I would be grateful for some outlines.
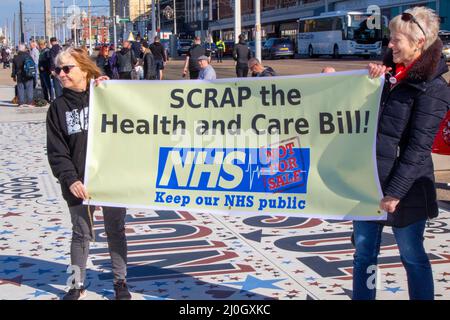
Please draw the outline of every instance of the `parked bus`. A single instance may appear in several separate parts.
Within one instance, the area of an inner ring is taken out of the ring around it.
[[[379,19],[381,28],[370,28],[371,24],[367,25],[367,21],[375,18],[371,14],[360,12],[352,12],[339,11],[324,13],[319,16],[298,19],[297,49],[297,53],[301,55],[307,55],[310,57],[314,57],[318,55],[332,55],[335,59],[343,55],[355,55],[367,58],[382,54],[382,45],[383,31],[387,26],[387,20],[384,16]]]

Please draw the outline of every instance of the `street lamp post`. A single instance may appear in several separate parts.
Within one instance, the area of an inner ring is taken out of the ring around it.
[[[173,11],[174,17],[173,15],[174,23],[174,35],[178,34],[177,33],[177,22],[176,18],[177,20],[176,15],[176,0],[173,0],[173,8],[174,6],[173,10],[175,11]]]
[[[115,0],[113,0],[113,24],[114,42],[114,50],[117,50],[117,37],[116,22],[117,24],[116,17],[116,9]]]
[[[200,7],[201,23],[201,40],[203,44],[204,38],[204,17],[203,4],[203,0],[200,0]]]
[[[260,18],[261,20],[260,13],[260,0],[254,0],[255,2],[255,54],[257,59],[261,62],[261,23]]]
[[[237,44],[239,40],[238,39],[238,38],[241,33],[241,4],[240,0],[234,0],[235,2],[235,7],[234,5],[235,11],[235,43]]]
[[[89,31],[88,29],[89,45],[89,55],[92,55],[92,42],[91,37],[92,37],[91,33],[92,31],[91,12],[91,0],[89,0],[88,3],[88,25]]]
[[[151,7],[152,15],[151,20],[152,18],[152,35],[151,42],[153,42],[156,35],[156,15],[155,0],[152,0]]]

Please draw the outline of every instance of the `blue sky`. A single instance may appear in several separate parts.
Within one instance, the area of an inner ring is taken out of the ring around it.
[[[23,4],[25,32],[32,36],[35,28],[37,36],[43,34],[44,27],[43,23],[44,19],[43,15],[44,9],[44,0],[22,0]],[[13,24],[14,13],[19,14],[19,0],[0,0],[0,27],[3,28],[8,21],[11,26]],[[62,6],[63,1],[66,7],[73,4],[74,0],[51,0],[52,8],[52,14],[53,16],[55,11],[54,6]],[[93,14],[99,14],[108,15],[109,12],[108,8],[93,8]],[[106,0],[91,0],[92,5],[108,5],[110,1]],[[88,4],[88,0],[75,0],[75,5],[84,6]],[[62,9],[57,9],[59,16],[62,12]]]

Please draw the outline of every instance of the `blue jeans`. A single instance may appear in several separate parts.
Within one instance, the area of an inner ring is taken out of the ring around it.
[[[18,95],[19,105],[26,104],[32,104],[33,102],[33,85],[34,79],[29,79],[31,80],[23,81],[25,82],[19,81],[17,83],[17,89]]]
[[[409,296],[411,300],[434,300],[434,288],[432,271],[431,266],[423,245],[426,220],[422,220],[402,228],[392,227],[393,231],[400,253],[401,260],[407,272],[408,288]],[[380,249],[382,231],[384,226],[376,222],[364,221],[353,221],[354,234],[354,238],[356,250],[354,255],[353,268],[353,300],[374,300],[376,297],[376,288],[371,288],[369,285],[372,280],[368,278],[374,274],[367,268],[377,265],[377,260]]]

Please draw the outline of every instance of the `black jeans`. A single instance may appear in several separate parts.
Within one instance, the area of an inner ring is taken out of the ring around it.
[[[198,79],[199,75],[199,72],[201,71],[191,71],[190,69],[189,73],[190,79]]]
[[[53,101],[54,99],[54,94],[52,88],[52,84],[50,76],[50,74],[45,72],[40,72],[39,75],[41,83],[42,91],[43,91],[44,99],[49,102]]]
[[[244,63],[238,63],[236,66],[236,73],[237,77],[247,77],[249,69],[247,63],[243,64]]]
[[[217,52],[217,62],[222,62],[223,56],[223,51],[224,53],[223,49],[218,49]]]

